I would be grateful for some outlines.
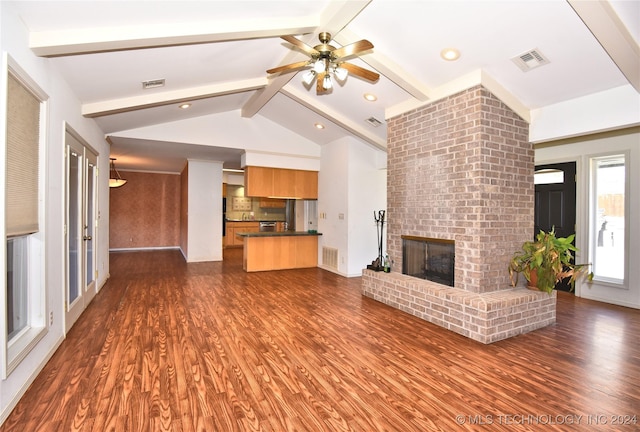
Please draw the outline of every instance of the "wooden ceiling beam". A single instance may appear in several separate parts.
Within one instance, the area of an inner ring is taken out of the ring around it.
[[[54,31],[31,32],[29,43],[31,50],[37,55],[43,57],[53,57],[150,48],[220,42],[224,41],[274,37],[284,34],[301,34],[313,31],[317,24],[312,18],[297,19],[264,20],[262,28],[256,28],[255,22],[227,22],[222,27],[220,23],[193,23],[174,25],[108,27]]]

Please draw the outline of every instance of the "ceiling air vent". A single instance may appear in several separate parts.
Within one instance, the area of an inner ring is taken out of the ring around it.
[[[143,89],[149,89],[153,88],[162,87],[165,85],[165,79],[157,79],[155,80],[143,81],[142,84]]]
[[[515,57],[511,59],[522,71],[526,72],[546,64],[550,62],[538,49],[534,49]]]
[[[374,127],[377,127],[381,125],[383,123],[374,117],[371,117],[365,120],[365,121]]]

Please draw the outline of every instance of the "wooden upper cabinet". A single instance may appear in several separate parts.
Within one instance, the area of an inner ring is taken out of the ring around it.
[[[305,199],[318,199],[318,173],[314,171],[307,171],[295,170],[295,181],[294,181],[296,188],[295,195]]]
[[[286,206],[286,200],[282,199],[270,198],[261,197],[259,201],[259,204],[260,208],[285,208]]]
[[[296,192],[296,187],[295,180],[296,182],[295,170],[285,169],[274,169],[274,175],[273,179],[274,189],[274,196],[282,197],[291,198],[297,197]]]
[[[245,167],[245,195],[252,197],[276,197],[285,198],[314,199],[318,199],[318,172],[314,171],[296,170],[253,166]]]
[[[245,168],[244,176],[245,196],[254,197],[268,197],[273,196],[274,191],[273,174],[274,168],[250,166]]]

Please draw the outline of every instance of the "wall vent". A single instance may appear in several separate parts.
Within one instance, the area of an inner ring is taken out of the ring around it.
[[[149,89],[153,88],[162,87],[165,85],[165,79],[157,79],[155,80],[143,81],[142,84],[143,89]]]
[[[536,48],[511,59],[519,68],[525,72],[529,71],[536,68],[549,63],[549,60]]]
[[[374,117],[371,117],[365,120],[365,121],[371,125],[375,127],[381,126],[382,122]]]
[[[334,269],[338,270],[338,249],[323,246],[322,251],[322,262],[323,266]]]

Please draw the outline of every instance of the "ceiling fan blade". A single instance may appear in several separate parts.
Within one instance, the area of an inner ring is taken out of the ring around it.
[[[344,46],[333,51],[332,54],[335,58],[339,59],[340,58],[352,56],[362,52],[374,48],[373,44],[367,40],[361,40],[345,46]]]
[[[319,52],[310,46],[301,41],[294,37],[289,35],[285,35],[280,38],[296,46],[306,53],[307,54],[311,56],[314,56],[319,54]]]
[[[316,78],[317,81],[316,86],[316,92],[317,94],[321,94],[327,92],[327,88],[326,90],[323,85],[324,77],[328,74],[325,72],[319,72]]]
[[[357,76],[369,81],[374,82],[378,80],[380,76],[378,73],[368,70],[353,64],[344,62],[340,64],[340,67],[344,68],[350,73]]]
[[[302,62],[298,62],[278,67],[267,70],[268,75],[269,74],[273,74],[285,71],[291,71],[303,68],[308,66],[309,65],[309,61],[300,61]]]

